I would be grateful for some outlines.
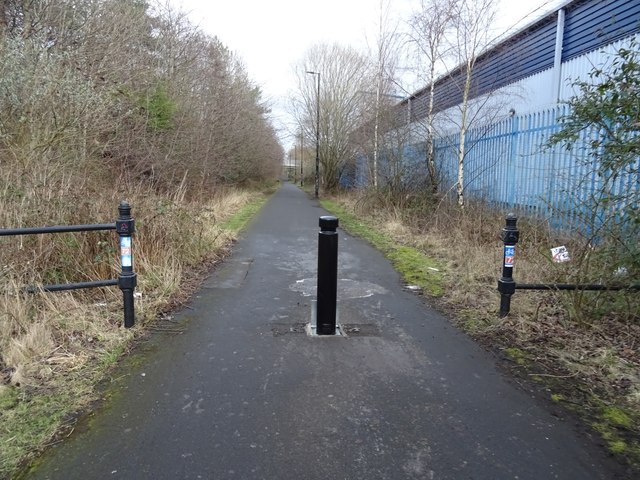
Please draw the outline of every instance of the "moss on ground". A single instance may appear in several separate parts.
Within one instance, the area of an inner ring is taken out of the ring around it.
[[[36,389],[3,386],[0,390],[0,478],[19,478],[18,472],[43,449],[62,434],[72,431],[78,416],[77,412],[82,411],[98,398],[96,386],[107,377],[130,347],[130,343],[136,336],[132,334],[123,338],[122,342],[109,349],[96,354],[95,358],[84,367],[60,377],[56,382],[48,386]],[[268,193],[261,195],[256,195],[254,199],[240,208],[221,225],[232,237],[244,228],[263,206],[269,197]],[[105,400],[109,400],[111,393],[107,392]]]
[[[263,206],[268,198],[264,196],[262,196],[254,199],[243,207],[236,213],[221,224],[222,228],[234,234],[237,234],[245,228],[251,219],[253,219]]]
[[[529,362],[529,355],[524,351],[518,348],[512,347],[504,349],[504,353],[513,361],[520,366],[526,366]]]
[[[611,424],[619,427],[628,428],[632,426],[633,422],[631,418],[625,411],[620,408],[610,406],[603,408],[602,418]]]
[[[632,465],[640,465],[640,441],[630,436],[630,432],[635,423],[634,418],[638,414],[619,407],[613,406],[603,406],[598,417],[597,421],[592,424],[593,428],[598,431],[606,443],[609,450],[612,454],[626,457]]]
[[[351,234],[365,240],[381,252],[388,258],[407,284],[418,286],[425,293],[435,297],[441,296],[444,292],[444,279],[441,265],[434,259],[428,256],[423,252],[411,246],[398,244],[393,239],[378,228],[371,222],[360,219],[332,200],[322,200],[321,203],[324,208],[338,217],[342,228]]]
[[[0,415],[2,422],[0,429],[0,478],[14,478],[18,468],[49,443],[63,430],[69,430],[65,425],[73,418],[73,413],[87,404],[90,398],[92,389],[89,385],[97,378],[95,374],[92,378],[76,379],[77,381],[66,381],[66,388],[58,388],[48,393],[39,392],[36,396],[15,388],[9,396],[12,402],[3,402],[0,406]]]
[[[564,401],[565,401],[565,399],[564,395],[555,393],[553,394],[551,394],[551,400],[555,403],[560,403]]]

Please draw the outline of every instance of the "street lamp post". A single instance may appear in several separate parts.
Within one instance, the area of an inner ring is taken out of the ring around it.
[[[316,161],[315,184],[315,198],[318,198],[319,190],[319,139],[320,117],[320,103],[319,105],[320,97],[320,72],[306,71],[306,73],[312,75],[317,76],[317,83],[316,126]]]
[[[304,149],[303,130],[301,126],[300,133],[300,148],[301,154],[300,175],[300,186],[302,187],[304,183],[303,162],[304,164]]]

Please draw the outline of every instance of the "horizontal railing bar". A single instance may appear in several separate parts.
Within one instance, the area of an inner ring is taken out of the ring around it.
[[[73,290],[114,286],[118,285],[118,279],[111,279],[109,280],[89,281],[85,282],[62,284],[53,285],[31,286],[26,288],[27,293],[36,293],[40,291],[51,292]]]
[[[602,291],[638,290],[640,290],[640,285],[616,286],[609,286],[598,284],[516,284],[514,288],[524,290],[579,290]]]
[[[40,227],[16,228],[0,229],[0,236],[12,236],[36,234],[63,233],[70,232],[97,231],[112,230],[116,229],[116,223],[110,223],[108,224],[98,224],[76,225],[65,225]]]

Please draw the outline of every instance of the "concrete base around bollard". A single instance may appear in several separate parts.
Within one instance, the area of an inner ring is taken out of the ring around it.
[[[340,324],[339,317],[339,307],[336,308],[336,327],[334,335],[319,335],[317,332],[317,300],[311,300],[311,318],[309,323],[305,327],[305,331],[307,336],[311,337],[320,338],[324,338],[347,337],[346,333],[345,333]]]

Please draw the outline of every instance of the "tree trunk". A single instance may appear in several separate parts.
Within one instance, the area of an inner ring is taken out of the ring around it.
[[[462,210],[465,206],[464,195],[464,166],[466,151],[465,146],[467,127],[467,119],[469,98],[472,76],[473,62],[474,58],[467,62],[465,83],[463,93],[463,98],[461,115],[460,134],[460,143],[458,151],[458,172],[457,185],[456,185],[458,204]]]
[[[433,79],[435,74],[435,63],[432,61],[431,72],[431,76],[429,98],[428,122],[427,129],[428,127],[426,149],[428,174],[430,179],[432,192],[437,195],[438,189],[437,173],[436,171],[434,145],[434,129],[433,125],[434,121],[433,115],[434,101],[435,87]]]

